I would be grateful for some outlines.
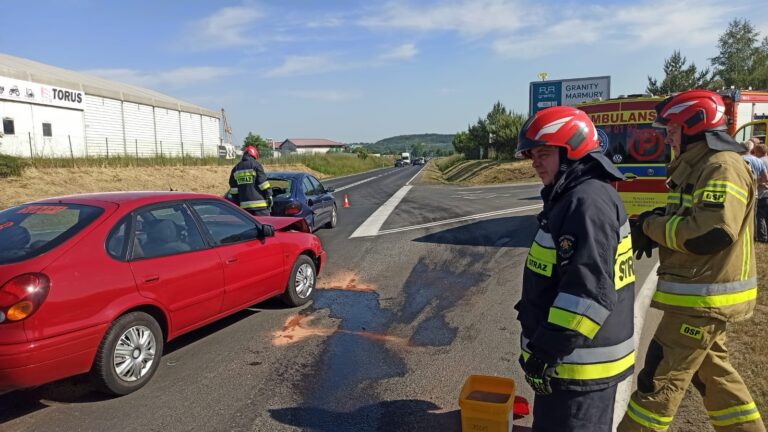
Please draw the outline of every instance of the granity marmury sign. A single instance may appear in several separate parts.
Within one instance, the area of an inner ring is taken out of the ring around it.
[[[529,114],[533,115],[540,110],[552,106],[575,106],[580,103],[590,101],[597,99],[606,99],[610,98],[610,76],[603,76],[601,77],[595,77],[545,81],[536,81],[530,83],[530,97]]]
[[[56,106],[81,110],[85,109],[85,97],[84,92],[60,87],[9,78],[0,76],[0,99],[37,104]]]

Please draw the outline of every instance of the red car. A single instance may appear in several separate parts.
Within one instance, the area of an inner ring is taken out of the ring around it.
[[[30,387],[89,371],[100,391],[122,396],[143,387],[157,370],[164,344],[176,337],[269,298],[280,295],[288,305],[300,306],[312,298],[318,273],[326,257],[318,238],[311,234],[303,218],[253,217],[219,197],[199,194],[168,192],[136,192],[91,194],[49,199],[0,211],[0,391]]]

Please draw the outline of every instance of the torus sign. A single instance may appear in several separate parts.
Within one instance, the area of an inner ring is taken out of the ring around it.
[[[0,99],[37,104],[56,106],[81,110],[85,109],[85,96],[82,91],[74,90],[60,87],[20,80],[4,77],[0,77]]]
[[[597,99],[606,99],[610,98],[610,76],[604,76],[600,77],[595,77],[571,79],[552,81],[538,81],[530,83],[530,95],[529,114],[533,115],[542,109],[553,106],[575,106],[580,103],[590,101]]]

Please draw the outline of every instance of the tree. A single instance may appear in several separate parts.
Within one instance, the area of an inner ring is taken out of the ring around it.
[[[455,133],[452,143],[454,150],[458,153],[464,154],[466,156],[472,152],[473,143],[470,142],[469,133],[465,131]]]
[[[685,67],[687,59],[681,55],[680,51],[675,50],[670,57],[665,59],[663,69],[665,75],[660,85],[655,78],[648,76],[648,84],[646,91],[655,95],[664,95],[691,89],[702,88],[712,88],[714,79],[710,74],[709,67],[699,71],[694,63],[687,67]]]
[[[356,147],[351,151],[356,154],[357,154],[357,157],[363,159],[367,159],[369,155],[369,152],[367,148],[363,147]]]
[[[523,114],[515,113],[507,110],[501,102],[496,102],[491,111],[487,114],[486,119],[487,128],[489,135],[489,140],[490,146],[496,150],[496,157],[501,158],[513,158],[515,151],[519,132],[526,118]]]
[[[758,87],[761,81],[765,81],[765,77],[758,77],[756,72],[764,67],[765,57],[761,55],[767,49],[758,45],[759,33],[747,19],[734,19],[723,34],[721,34],[718,40],[719,55],[710,59],[713,67],[715,76],[720,80],[720,84],[725,87],[733,86],[739,89]]]
[[[753,83],[753,88],[762,89],[768,89],[768,36],[764,37],[756,55],[755,66],[750,79]]]
[[[250,131],[245,138],[242,148],[243,152],[248,146],[252,146],[256,147],[261,157],[272,157],[272,150],[268,143],[261,136],[257,134],[255,135]]]

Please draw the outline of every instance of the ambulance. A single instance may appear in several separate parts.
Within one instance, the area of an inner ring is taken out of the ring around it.
[[[613,99],[583,103],[576,106],[588,114],[598,129],[601,150],[619,169],[625,176],[628,181],[614,183],[630,216],[636,216],[643,212],[666,204],[666,166],[670,161],[672,156],[669,146],[665,144],[665,129],[651,126],[656,117],[654,106],[665,98],[643,95],[632,95]],[[729,132],[739,143],[753,137],[758,137],[762,143],[766,143],[766,131],[768,127],[768,91],[738,90],[727,90],[719,92],[726,105],[726,124]]]
[[[629,216],[636,216],[645,211],[665,205],[667,196],[666,179],[666,167],[672,158],[669,146],[665,144],[665,129],[651,126],[656,117],[655,106],[665,98],[640,95],[631,95],[626,97],[579,104],[577,107],[587,113],[597,128],[601,150],[620,170],[628,181],[618,182],[614,184],[622,199]]]

